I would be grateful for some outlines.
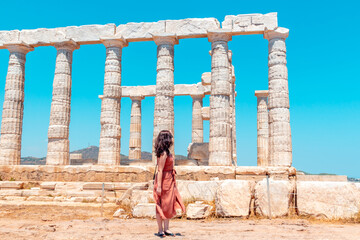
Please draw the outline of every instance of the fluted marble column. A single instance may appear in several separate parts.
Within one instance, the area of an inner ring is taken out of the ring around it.
[[[269,112],[269,161],[272,166],[291,166],[292,162],[292,147],[290,121],[289,102],[288,77],[286,54],[286,47],[285,40],[288,36],[289,30],[285,28],[278,28],[275,30],[265,32],[264,37],[269,40],[269,51],[268,64],[269,68],[268,72],[269,90],[268,104]]]
[[[71,96],[72,74],[72,61],[73,51],[79,48],[79,45],[72,40],[64,42],[60,42],[54,45],[57,50],[56,64],[53,85],[53,91],[50,116],[50,122],[48,132],[48,147],[47,151],[46,164],[51,165],[69,165],[69,134],[70,114]]]
[[[141,101],[145,98],[141,96],[132,96],[134,97],[130,97],[132,101],[131,110],[130,131],[129,152],[129,159],[132,160],[140,160],[141,158],[141,105]]]
[[[3,106],[1,129],[0,150],[0,165],[20,165],[21,153],[21,147],[22,127],[23,119],[24,97],[25,71],[26,54],[30,51],[33,51],[33,48],[27,45],[20,43],[15,44],[10,44],[6,46],[10,53],[8,69],[6,80],[4,101]]]
[[[268,110],[268,91],[266,90],[264,91],[255,91],[255,95],[257,98],[257,165],[260,166],[268,166],[270,165],[268,160],[269,146],[269,133]]]
[[[100,141],[99,148],[98,164],[111,165],[119,165],[120,163],[121,130],[120,123],[121,97],[121,62],[122,48],[128,46],[127,42],[123,38],[113,39],[101,39],[106,48],[105,72],[104,81],[104,89],[102,98],[101,115],[100,121],[101,125]]]
[[[211,63],[211,85],[210,108],[210,126],[209,149],[209,165],[218,166],[231,166],[232,162],[231,145],[232,147],[231,132],[230,105],[231,83],[228,50],[228,43],[232,38],[231,34],[223,30],[218,30],[214,31],[208,32],[208,38],[211,43],[212,58]]]
[[[168,34],[164,33],[159,35],[154,36],[153,38],[157,46],[157,68],[156,87],[156,91],[154,111],[154,120],[153,143],[153,150],[154,148],[155,140],[161,130],[170,130],[174,134],[174,45],[179,43],[176,35],[172,34]],[[156,163],[156,156],[154,150],[153,153],[153,158],[152,156],[153,163]],[[170,150],[174,156],[174,144]]]
[[[193,100],[192,107],[192,143],[202,143],[203,141],[203,123],[202,112],[201,112],[203,105],[203,101],[204,95],[194,95],[192,96],[191,96]]]
[[[229,61],[230,75],[231,81],[230,100],[230,109],[231,127],[232,153],[232,160],[234,165],[236,166],[237,164],[237,157],[236,138],[236,113],[235,100],[236,96],[235,85],[235,76],[234,67],[232,64],[232,52],[230,49],[228,52],[229,57]]]

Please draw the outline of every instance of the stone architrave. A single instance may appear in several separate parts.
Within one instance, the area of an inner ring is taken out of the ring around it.
[[[268,160],[269,144],[268,140],[269,138],[269,133],[268,110],[268,102],[267,100],[268,96],[268,92],[269,91],[266,90],[262,91],[255,91],[255,95],[257,98],[257,166],[271,166],[271,165]]]
[[[107,165],[120,165],[120,156],[121,132],[120,121],[121,99],[121,64],[122,48],[128,45],[127,41],[120,37],[118,38],[103,38],[102,41],[106,48],[105,72],[104,81],[104,90],[102,98],[101,115],[100,121],[101,127],[99,150],[98,164]]]
[[[23,120],[24,96],[25,70],[26,54],[34,49],[28,45],[20,43],[5,45],[10,52],[8,70],[6,79],[5,92],[3,107],[1,127],[0,154],[0,165],[20,165],[21,151],[22,126]]]
[[[141,96],[132,96],[134,97],[130,97],[132,101],[131,109],[130,130],[129,152],[129,159],[132,160],[140,160],[141,158],[141,121],[142,117],[141,116],[141,101],[145,98]]]
[[[211,54],[212,58],[211,75],[211,85],[210,108],[210,125],[209,148],[209,165],[216,166],[232,166],[232,160],[231,145],[232,147],[231,132],[230,105],[231,84],[228,49],[228,42],[232,38],[230,33],[223,29],[220,30],[208,32],[208,39],[211,43]]]
[[[192,96],[191,96],[193,100],[192,107],[192,143],[202,143],[203,141],[203,125],[202,112],[201,112],[203,105],[203,99],[204,95],[194,95]]]
[[[289,101],[288,78],[288,72],[286,64],[286,47],[285,40],[288,36],[289,30],[285,28],[278,28],[275,30],[265,32],[264,37],[269,40],[268,74],[269,88],[268,104],[269,112],[269,161],[272,166],[291,166],[292,162],[292,147],[290,121]]]
[[[154,35],[153,38],[157,46],[157,68],[156,87],[156,91],[154,111],[154,119],[153,142],[153,150],[154,148],[155,140],[161,130],[170,130],[174,136],[174,45],[179,43],[176,35],[174,34],[162,33],[164,34]],[[155,165],[157,160],[154,150],[153,153],[152,160]],[[174,144],[170,150],[174,157]]]
[[[56,64],[53,85],[53,91],[50,116],[50,122],[48,132],[48,147],[47,151],[46,164],[51,165],[68,165],[70,157],[69,154],[69,135],[70,113],[71,98],[72,70],[72,65],[73,51],[79,48],[78,44],[72,40],[61,42],[59,42],[54,45],[57,50]]]

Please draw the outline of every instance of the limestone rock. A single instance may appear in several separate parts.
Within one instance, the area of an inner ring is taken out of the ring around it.
[[[198,162],[197,160],[187,159],[178,159],[180,160],[175,160],[175,165],[178,166],[198,166]]]
[[[116,217],[121,218],[121,216],[125,215],[125,210],[121,208],[120,208],[117,210],[116,211],[113,215],[113,217]]]
[[[205,204],[204,205],[202,201],[197,201],[197,202],[190,204],[189,203],[186,209],[186,215],[188,219],[202,219],[208,217],[212,212],[213,208],[211,205]]]
[[[171,33],[175,33],[179,38],[196,37],[206,37],[207,35],[207,31],[212,30],[218,29],[220,28],[220,24],[217,19],[213,18],[188,18],[190,19],[174,20],[166,20],[166,32]]]
[[[216,192],[215,205],[216,203],[216,213],[218,216],[229,217],[245,217],[249,215],[249,209],[251,198],[251,187],[249,181],[241,180],[225,180],[218,188]]]
[[[165,31],[165,21],[159,21],[157,22],[150,22],[130,23],[124,24],[117,26],[116,31],[116,35],[120,35],[122,36],[129,41],[148,41],[153,40],[153,34],[160,33],[164,33]]]
[[[18,181],[1,181],[0,184],[0,189],[19,189],[23,188],[24,182]]]
[[[292,187],[290,181],[276,181],[269,178],[270,199],[271,211],[271,217],[278,217],[287,215],[288,213],[290,201],[290,195],[292,191]],[[255,202],[256,214],[263,216],[269,216],[268,198],[267,189],[267,179],[262,179],[264,180],[258,182],[255,187]]]
[[[3,48],[3,44],[5,43],[18,42],[19,40],[20,31],[18,30],[15,30],[11,31],[0,31],[0,49]]]
[[[20,41],[21,41],[27,44],[31,44],[39,46],[44,45],[48,45],[52,43],[50,42],[54,42],[65,41],[66,39],[65,28],[52,28],[54,29],[38,28],[40,29],[26,30],[22,30],[20,33]]]
[[[184,201],[191,202],[196,200],[209,201],[214,201],[215,197],[216,191],[220,183],[219,181],[184,181],[178,180],[177,182],[177,186],[180,194],[183,200]]]
[[[156,216],[156,204],[154,203],[141,203],[137,205],[136,205],[133,210],[132,213],[133,217],[138,218],[155,218]]]
[[[103,25],[92,25],[74,26],[70,26],[65,28],[65,30],[66,38],[71,39],[80,44],[86,44],[97,43],[99,42],[101,37],[112,36],[115,34],[115,28],[116,28],[115,24],[107,24]]]
[[[211,72],[206,72],[202,74],[201,79],[203,85],[211,85]]]
[[[201,111],[202,111],[202,116],[203,120],[210,120],[210,108],[208,107],[203,107]]]
[[[235,15],[229,15],[225,16],[225,20],[222,23],[222,28],[227,29],[232,29],[232,31],[239,34],[244,33],[261,33],[267,30],[273,30],[277,28],[277,13],[269,13],[267,14],[244,14],[233,16]]]
[[[154,203],[153,195],[153,191],[151,190],[146,191],[140,190],[133,190],[130,199],[130,205],[132,208],[139,204],[140,203]]]
[[[359,190],[354,183],[346,182],[328,182],[306,181],[297,181],[297,203],[300,216],[301,215],[310,215],[318,217],[324,217],[332,219],[341,218],[350,218],[357,214],[360,210],[358,196],[359,198]]]
[[[200,163],[203,162],[207,161],[209,158],[209,143],[190,143],[188,147],[188,158],[198,160]],[[203,165],[202,163],[201,165]]]
[[[40,184],[40,188],[43,189],[54,190],[56,186],[56,182],[43,182]]]

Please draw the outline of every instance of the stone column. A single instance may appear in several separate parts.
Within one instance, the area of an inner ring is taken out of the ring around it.
[[[104,87],[102,99],[101,114],[100,122],[101,126],[100,140],[99,149],[98,164],[109,165],[119,165],[120,163],[121,130],[120,123],[121,97],[121,62],[122,48],[128,46],[127,42],[123,38],[113,39],[107,38],[109,39],[101,39],[106,48],[105,72],[104,81]]]
[[[194,95],[192,96],[191,96],[193,100],[192,107],[192,143],[202,143],[203,141],[203,123],[202,112],[201,112],[203,105],[203,101],[204,95]]]
[[[255,91],[255,95],[257,98],[257,166],[268,166],[270,165],[268,161],[269,144],[268,139],[269,141],[269,133],[268,110],[268,102],[267,100],[268,96],[268,92],[267,90],[265,91]]]
[[[57,52],[55,71],[53,86],[53,92],[50,116],[50,122],[48,132],[48,145],[46,161],[47,165],[69,165],[69,135],[70,113],[71,96],[72,72],[72,61],[73,51],[79,48],[79,45],[70,39],[69,41],[61,42],[55,44]]]
[[[155,140],[161,130],[170,130],[174,134],[174,45],[179,43],[176,35],[164,33],[159,35],[153,36],[153,38],[157,46],[157,68],[156,87],[156,91],[154,111],[154,120],[153,143],[153,149],[154,149]],[[152,159],[154,164],[156,163],[156,156],[154,150]],[[175,157],[174,150],[174,145],[170,151]]]
[[[231,127],[232,153],[232,157],[233,165],[237,166],[237,157],[236,138],[236,120],[235,111],[236,113],[235,104],[236,93],[235,88],[235,76],[234,67],[232,64],[232,52],[230,49],[228,52],[229,58],[229,62],[230,74],[231,82],[230,101],[230,109]]]
[[[20,165],[21,151],[22,126],[23,120],[24,96],[25,70],[26,55],[29,51],[33,51],[33,48],[24,44],[19,43],[6,45],[6,46],[10,53],[8,69],[6,80],[1,127],[0,152],[0,165]]]
[[[208,38],[211,43],[212,54],[211,69],[211,85],[210,108],[210,126],[209,149],[209,165],[218,166],[231,166],[232,162],[231,145],[232,147],[231,134],[230,103],[231,85],[228,50],[228,43],[232,38],[231,34],[224,30],[218,30],[214,31],[208,32]]]
[[[278,28],[275,30],[265,32],[264,37],[269,40],[268,74],[269,88],[268,104],[269,112],[269,163],[273,166],[285,166],[290,167],[292,163],[292,147],[290,122],[289,101],[288,78],[288,73],[286,63],[286,47],[285,40],[288,36],[290,30],[283,28]]]
[[[130,97],[132,101],[131,110],[130,131],[129,152],[129,159],[132,160],[140,160],[141,158],[141,101],[145,98],[141,96],[133,96],[135,97]]]

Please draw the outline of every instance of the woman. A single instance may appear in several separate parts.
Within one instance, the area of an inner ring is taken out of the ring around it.
[[[158,236],[162,237],[166,235],[169,236],[174,236],[174,234],[169,231],[169,220],[176,215],[176,209],[180,209],[185,213],[185,208],[180,195],[177,189],[175,178],[176,173],[173,167],[174,165],[174,157],[170,153],[169,149],[173,144],[173,137],[170,131],[162,130],[159,134],[156,140],[155,145],[155,151],[157,158],[157,173],[155,177],[154,186],[154,199],[156,203],[156,215],[158,227]]]

